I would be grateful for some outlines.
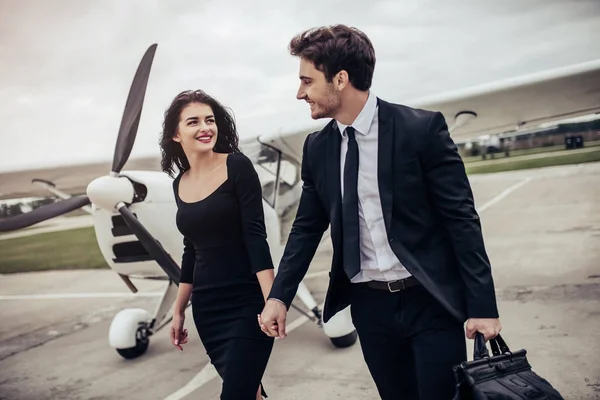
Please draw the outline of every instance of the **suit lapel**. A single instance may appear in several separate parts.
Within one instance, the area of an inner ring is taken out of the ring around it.
[[[394,124],[391,107],[387,102],[378,99],[379,108],[378,113],[378,183],[382,208],[386,230],[389,232],[391,228],[391,224],[393,201],[393,182],[394,184],[393,169],[394,135]]]

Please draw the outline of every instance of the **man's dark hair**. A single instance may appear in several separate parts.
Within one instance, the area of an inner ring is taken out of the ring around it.
[[[310,29],[301,33],[292,39],[289,45],[289,50],[292,55],[311,61],[319,71],[323,72],[328,82],[332,82],[333,77],[340,71],[344,70],[348,73],[351,84],[358,90],[365,91],[371,87],[376,58],[373,46],[368,37],[361,31],[355,28],[344,25],[334,25]]]

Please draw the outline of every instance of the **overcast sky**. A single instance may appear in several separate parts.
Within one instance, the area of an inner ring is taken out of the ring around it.
[[[111,159],[121,116],[131,82],[141,56],[151,43],[158,43],[138,135],[132,156],[159,155],[158,142],[164,110],[179,91],[196,88],[205,90],[234,110],[241,137],[255,136],[264,131],[301,129],[311,123],[307,104],[296,100],[298,60],[288,55],[287,44],[293,35],[309,27],[337,23],[353,25],[365,31],[374,43],[377,60],[373,88],[375,93],[386,100],[397,102],[600,58],[600,45],[597,34],[600,23],[600,0],[426,0],[368,1],[360,0],[278,1],[88,0],[0,0],[0,171]]]

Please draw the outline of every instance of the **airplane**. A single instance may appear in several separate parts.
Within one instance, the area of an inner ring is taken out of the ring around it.
[[[108,335],[109,344],[125,359],[140,357],[148,349],[150,337],[170,322],[172,305],[176,297],[180,268],[176,260],[182,260],[183,239],[175,224],[176,205],[172,190],[172,178],[160,171],[123,170],[135,142],[146,89],[157,44],[152,44],[146,51],[135,74],[124,110],[117,138],[110,172],[89,182],[85,195],[72,196],[59,190],[50,182],[38,179],[33,182],[43,186],[61,200],[18,216],[0,220],[0,233],[21,229],[80,208],[91,213],[98,245],[106,262],[120,277],[133,293],[138,292],[131,279],[150,279],[167,281],[166,288],[153,313],[141,308],[128,308],[117,313],[111,323]],[[600,59],[589,62],[422,99],[404,102],[409,106],[443,112],[453,139],[465,139],[483,135],[495,135],[515,129],[576,116],[600,112]],[[263,187],[263,204],[268,241],[276,269],[294,218],[302,189],[300,174],[303,143],[310,130],[305,129],[294,132],[266,132],[250,139],[239,140],[241,149],[254,163]],[[325,324],[322,320],[321,308],[303,281],[300,285],[296,296],[304,305],[307,311],[292,303],[294,308],[318,325],[336,348],[352,346],[357,340],[357,333],[352,323],[349,307],[339,312]]]

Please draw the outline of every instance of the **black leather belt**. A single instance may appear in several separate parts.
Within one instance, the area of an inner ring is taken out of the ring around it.
[[[419,283],[413,276],[400,280],[385,282],[378,281],[374,281],[364,282],[363,284],[370,288],[374,289],[383,290],[391,292],[399,292],[419,285]]]

